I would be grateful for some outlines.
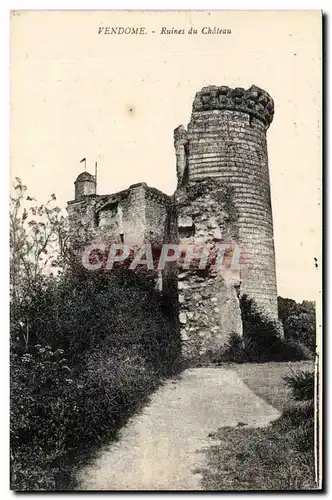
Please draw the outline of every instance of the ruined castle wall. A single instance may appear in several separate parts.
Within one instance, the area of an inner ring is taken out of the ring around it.
[[[145,240],[153,246],[160,247],[165,242],[169,241],[169,236],[167,233],[167,223],[169,215],[170,205],[170,199],[164,195],[159,194],[157,190],[148,189],[150,190],[146,190],[145,199],[145,218],[146,222],[145,233]]]
[[[97,239],[103,241],[107,244],[112,243],[124,243],[130,245],[139,245],[143,243],[146,223],[145,218],[145,188],[143,184],[133,186],[126,190],[110,195],[101,196],[96,204],[93,218],[95,223],[94,234]]]
[[[155,266],[158,264],[163,243],[174,243],[176,238],[176,227],[175,229],[176,220],[174,217],[174,208],[169,197],[155,189],[151,188],[146,191],[146,242],[151,244],[156,259]],[[178,329],[177,303],[178,297],[178,279],[177,281],[178,271],[177,262],[170,262],[165,264],[164,268],[158,271],[158,278],[159,288],[163,293],[175,330]]]
[[[125,244],[132,245],[140,245],[144,242],[146,222],[145,205],[145,188],[143,184],[140,184],[129,187],[128,194],[121,202],[121,205],[123,213],[122,218],[124,241]]]
[[[105,232],[110,240],[120,241],[121,230],[119,226],[118,208],[118,204],[115,204],[113,207],[106,210],[102,210],[99,214],[98,219],[98,226],[99,232]]]
[[[217,245],[224,244],[227,249],[231,250],[231,243],[237,240],[237,215],[227,189],[225,185],[212,179],[208,179],[189,184],[176,192],[178,216],[178,228],[182,247],[188,253],[190,246],[195,246],[198,258],[191,262],[188,270],[181,268],[179,275],[179,296],[180,320],[183,354],[188,359],[209,358],[220,354],[223,347],[228,341],[232,333],[242,335],[242,324],[239,300],[237,293],[240,278],[238,269],[231,269],[229,263],[215,268],[210,263],[214,264],[213,251]],[[211,259],[201,270],[199,269],[201,250],[203,246],[210,249],[208,254]]]
[[[185,183],[187,179],[186,180],[187,160],[186,156],[187,136],[187,132],[181,124],[174,132],[174,143],[176,158],[176,164],[177,182],[178,188]]]
[[[241,294],[246,294],[254,299],[259,307],[266,312],[271,319],[277,319],[277,295],[273,230],[266,136],[267,122],[259,118],[259,113],[264,113],[268,121],[271,108],[270,100],[263,94],[264,99],[256,105],[257,111],[251,114],[237,109],[208,109],[216,107],[215,99],[216,91],[213,87],[211,93],[208,89],[196,95],[193,111],[187,134],[188,183],[201,179],[214,178],[226,183],[234,188],[234,202],[239,214],[238,224],[239,240],[246,259],[246,265],[241,274]],[[259,99],[259,92],[254,91],[254,97]],[[221,94],[220,101],[228,98]],[[236,107],[232,96],[231,106]],[[242,108],[241,99],[237,98]],[[269,109],[265,111],[266,102]]]
[[[88,227],[97,238],[104,237],[105,241],[123,242],[129,245],[140,245],[145,242],[159,246],[168,241],[168,219],[171,205],[171,201],[169,197],[156,189],[150,188],[144,183],[132,185],[128,189],[112,195],[96,196],[87,196],[82,200],[69,202],[67,208],[69,217],[72,227]]]
[[[95,206],[97,200],[95,196],[91,196],[79,201],[69,202],[67,208],[72,236],[72,237],[79,246],[84,245],[91,239],[91,234],[93,234],[95,230]]]
[[[242,335],[242,324],[239,303],[234,286],[219,276],[210,275],[203,277],[193,274],[184,272],[179,274],[179,290],[180,312],[179,317],[181,332],[183,355],[188,359],[207,358],[220,355],[223,348],[229,340],[232,333]]]

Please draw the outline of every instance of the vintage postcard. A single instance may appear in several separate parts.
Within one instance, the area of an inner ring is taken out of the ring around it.
[[[11,415],[11,490],[26,491],[291,491],[322,489],[322,272],[322,12],[309,11],[26,11],[11,12],[10,339]]]

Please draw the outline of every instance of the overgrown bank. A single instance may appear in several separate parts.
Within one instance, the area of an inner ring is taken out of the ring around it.
[[[207,449],[207,467],[202,471],[204,488],[208,490],[250,490],[302,490],[318,488],[316,472],[314,435],[315,431],[314,406],[313,394],[314,390],[313,366],[306,363],[301,371],[302,363],[272,363],[270,364],[240,365],[231,365],[251,389],[283,412],[280,418],[265,428],[248,428],[243,426],[223,428],[216,432],[215,437],[219,442]]]
[[[11,368],[11,408],[12,488],[18,490],[58,489],[67,486],[70,479],[67,457],[73,462],[73,457],[105,439],[114,438],[117,431],[129,417],[146,402],[146,398],[158,385],[164,377],[176,372],[179,368],[179,345],[174,337],[172,325],[161,296],[155,289],[153,280],[146,276],[123,270],[113,273],[90,273],[81,269],[69,274],[57,281],[52,280],[31,292],[29,307],[30,332],[28,345],[22,345],[20,332],[25,326],[12,319],[13,332]]]
[[[26,195],[26,187],[17,178],[11,202],[10,225],[11,315],[10,319],[11,359],[11,488],[17,490],[55,490],[69,487],[71,480],[71,470],[79,456],[86,454],[105,439],[113,439],[126,420],[143,405],[151,392],[167,377],[180,369],[180,340],[177,336],[174,312],[156,287],[156,276],[151,272],[136,273],[125,269],[110,271],[88,271],[78,263],[71,244],[72,236],[67,219],[55,204],[55,194],[46,204],[38,205],[32,197]]]

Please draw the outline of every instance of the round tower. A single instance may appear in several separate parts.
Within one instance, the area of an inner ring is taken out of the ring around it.
[[[233,192],[233,200],[239,215],[238,222],[239,243],[245,256],[245,265],[241,273],[240,293],[254,299],[260,309],[264,311],[271,320],[278,320],[274,239],[273,241],[273,224],[271,204],[266,132],[273,119],[274,102],[267,92],[255,86],[248,89],[210,86],[196,93],[191,118],[184,142],[184,129],[177,129],[175,136],[175,145],[179,155],[182,148],[186,158],[181,157],[181,166],[184,171],[183,178],[179,180],[179,185],[192,182],[208,178],[215,178],[231,187]]]
[[[95,177],[91,174],[87,172],[81,172],[83,173],[79,174],[74,184],[75,184],[75,200],[77,201],[81,200],[87,195],[95,195],[96,193],[96,182]]]

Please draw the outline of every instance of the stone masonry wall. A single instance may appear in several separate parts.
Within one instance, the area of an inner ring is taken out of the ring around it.
[[[121,205],[123,214],[123,227],[124,243],[131,245],[141,245],[144,239],[146,223],[145,204],[145,186],[141,184],[135,185],[129,188],[128,191],[121,201]]]
[[[153,250],[161,251],[162,243],[175,242],[174,231],[173,210],[173,205],[169,197],[155,188],[150,188],[144,182],[131,186],[126,190],[110,195],[100,196],[102,195],[86,196],[81,200],[76,200],[69,202],[67,208],[72,229],[76,236],[77,246],[81,248],[90,243],[101,242],[107,245],[121,242],[131,247],[140,246],[145,243],[151,243]],[[173,263],[167,264],[164,270],[159,272],[158,287],[163,290],[165,295],[177,301],[177,267]]]
[[[145,193],[145,217],[146,221],[145,234],[145,241],[156,247],[160,247],[164,242],[169,242],[168,219],[170,215],[171,205],[171,199],[156,189],[148,188]]]
[[[72,228],[77,230],[81,235],[85,231],[90,231],[92,237],[110,242],[119,242],[123,240],[123,244],[134,245],[140,245],[146,242],[156,245],[160,245],[167,240],[167,220],[171,205],[170,198],[156,189],[150,188],[144,183],[131,186],[126,190],[110,195],[103,195],[85,196],[82,200],[69,202],[67,208]]]
[[[96,205],[98,202],[98,198],[95,194],[94,196],[87,196],[79,201],[75,200],[68,202],[67,209],[71,231],[72,239],[75,246],[84,244],[91,238],[91,234],[94,232],[95,226],[95,217]]]
[[[238,269],[232,270],[224,259],[222,267],[214,268],[213,250],[223,243],[228,250],[232,248],[231,244],[236,241],[238,233],[237,226],[238,216],[233,202],[231,189],[226,185],[212,179],[198,181],[192,182],[176,191],[176,203],[178,215],[178,228],[180,241],[184,251],[189,252],[190,246],[195,246],[198,259],[191,262],[188,270],[181,268],[179,276],[179,313],[183,351],[184,357],[195,359],[212,356],[220,353],[232,333],[242,334],[242,324],[239,300],[237,294],[240,278]],[[209,250],[209,256],[213,258],[207,261],[207,265],[199,269],[202,246]]]

